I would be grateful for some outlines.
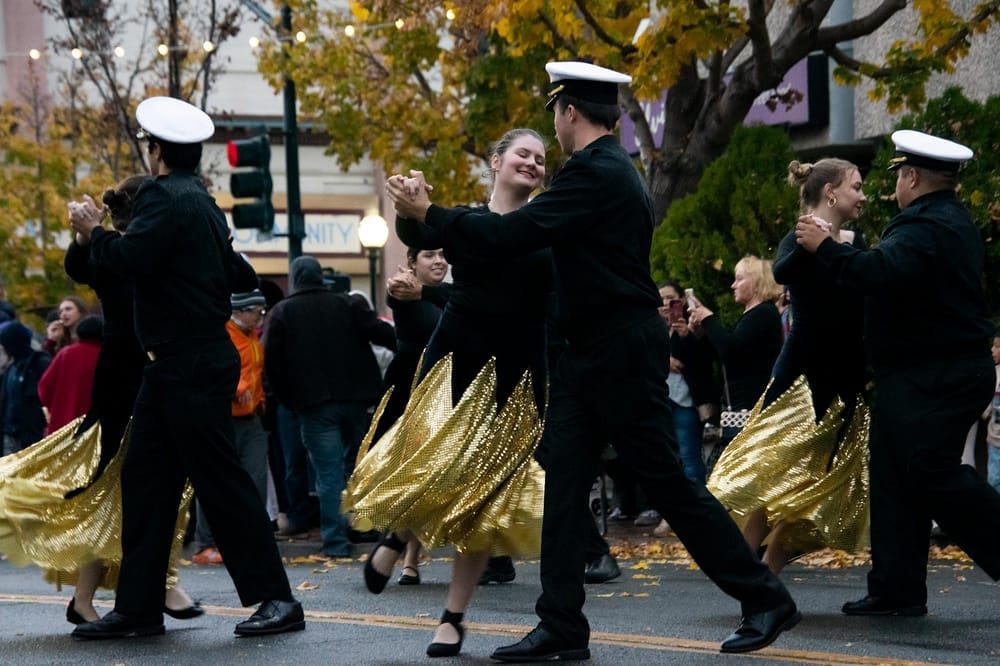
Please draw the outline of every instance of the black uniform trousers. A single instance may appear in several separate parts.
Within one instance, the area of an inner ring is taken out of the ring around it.
[[[122,472],[123,530],[122,537],[123,555],[115,607],[118,612],[141,618],[159,618],[164,604],[164,579],[184,484],[189,479],[211,525],[222,556],[244,606],[272,599],[291,600],[290,588],[261,498],[248,474],[241,468],[235,449],[230,403],[238,382],[241,363],[228,335],[223,338],[180,343],[154,350],[157,358],[146,366],[134,413],[128,449]]]
[[[870,443],[872,569],[868,577],[868,593],[905,604],[920,605],[927,603],[926,577],[931,519],[936,520],[941,528],[996,581],[1000,576],[1000,495],[969,466],[960,464],[967,432],[991,400],[995,385],[995,371],[988,354],[981,359],[946,363],[877,374]]]
[[[594,529],[588,498],[603,447],[610,440],[624,464],[632,469],[652,508],[667,520],[699,566],[723,591],[741,601],[744,614],[769,610],[790,598],[783,585],[751,551],[741,533],[722,506],[704,487],[686,478],[676,442],[666,383],[669,344],[666,330],[655,311],[647,321],[583,349],[572,345],[560,358],[551,383],[548,414],[537,457],[546,474],[541,560],[542,593],[535,607],[543,627],[573,645],[583,646],[589,642],[589,626],[583,613],[586,546]]]

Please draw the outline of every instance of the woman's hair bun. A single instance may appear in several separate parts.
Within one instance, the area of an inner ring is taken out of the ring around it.
[[[127,216],[131,206],[131,198],[128,193],[110,188],[103,193],[102,199],[103,203],[107,206],[113,218]]]
[[[794,160],[789,163],[788,170],[788,183],[797,187],[801,187],[812,173],[814,164],[810,163],[804,163]]]

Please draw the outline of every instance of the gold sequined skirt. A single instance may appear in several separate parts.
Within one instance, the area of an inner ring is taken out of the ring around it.
[[[502,409],[497,412],[495,360],[485,365],[454,407],[451,392],[451,355],[437,363],[413,391],[403,416],[372,446],[371,438],[388,396],[384,397],[360,452],[358,463],[345,491],[341,510],[352,513],[355,527],[411,530],[428,549],[452,543],[459,551],[532,556],[539,552],[545,476],[533,456],[543,428],[534,400],[529,373],[525,373]]]
[[[99,585],[112,590],[116,585],[121,558],[121,467],[128,445],[128,432],[124,438],[121,447],[98,478],[94,479],[101,452],[99,423],[74,436],[84,417],[79,418],[20,452],[0,458],[0,551],[16,566],[35,564],[42,568],[46,579],[57,584],[75,584],[80,567],[96,560],[102,561],[107,569]],[[177,564],[180,558],[192,490],[188,483],[183,495],[171,551],[167,588],[177,585]],[[80,492],[67,499],[67,493],[83,488]]]
[[[747,425],[724,450],[707,484],[708,488],[739,521],[759,509],[766,510],[770,527],[784,520],[785,526],[781,539],[786,549],[808,551],[828,547],[854,552],[869,544],[869,491],[868,458],[869,411],[860,396],[849,422],[845,424],[845,404],[837,397],[817,424],[810,389],[804,376],[800,376],[777,400],[762,410],[762,400],[754,407]],[[838,434],[846,427],[839,441]]]

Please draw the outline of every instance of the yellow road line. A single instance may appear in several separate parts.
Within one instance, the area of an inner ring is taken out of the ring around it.
[[[922,661],[904,661],[897,658],[864,656],[832,652],[818,652],[770,647],[760,651],[742,654],[743,657],[802,664],[816,664],[872,666],[888,664],[895,666],[944,666]],[[603,632],[591,632],[591,643],[655,651],[719,654],[718,642],[697,641],[665,636]],[[382,615],[329,611],[306,610],[305,617],[314,622],[432,631],[440,622],[435,618]],[[466,623],[466,632],[518,639],[531,630],[532,626],[482,623]],[[39,595],[0,594],[0,601],[15,603],[32,603],[64,606],[68,600],[64,596]],[[244,608],[204,605],[206,613],[219,616],[245,617],[249,611]],[[113,605],[111,601],[96,601],[95,606],[109,607]]]

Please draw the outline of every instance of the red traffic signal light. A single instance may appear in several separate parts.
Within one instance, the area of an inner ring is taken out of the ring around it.
[[[235,168],[250,167],[230,174],[230,190],[234,199],[251,198],[251,202],[234,204],[231,209],[234,228],[255,228],[268,231],[274,226],[274,211],[271,201],[273,182],[269,171],[270,161],[270,148],[266,133],[246,139],[232,140],[227,144],[227,155],[229,163]]]
[[[240,167],[247,167],[268,168],[270,161],[270,149],[268,140],[266,135],[263,134],[246,139],[232,140],[227,143],[227,155],[230,165],[235,168]]]

